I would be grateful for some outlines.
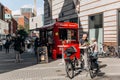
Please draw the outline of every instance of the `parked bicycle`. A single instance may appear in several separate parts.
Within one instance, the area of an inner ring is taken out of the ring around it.
[[[102,46],[100,49],[99,54],[103,57],[117,57],[118,55],[118,53],[114,46],[112,46],[100,43]]]
[[[80,59],[76,57],[76,55],[77,49],[76,51],[75,47],[72,46],[72,47],[66,49],[65,52],[66,57],[65,60],[65,67],[67,75],[70,79],[74,78],[75,74],[75,71],[78,69],[84,70],[84,60],[83,60],[81,55]],[[88,50],[88,60],[87,58],[88,62],[88,70],[90,74],[90,77],[93,78],[97,75],[98,71],[98,68],[97,59],[95,59],[92,55],[93,53],[91,49],[89,47]]]
[[[84,63],[81,59],[81,63],[80,64],[80,60],[77,56],[76,53],[77,51],[75,47],[71,46],[71,47],[66,49],[65,52],[65,56],[66,56],[65,60],[65,64],[67,76],[71,79],[75,76],[75,72],[76,70],[84,67]],[[82,58],[82,57],[81,56],[81,58]]]

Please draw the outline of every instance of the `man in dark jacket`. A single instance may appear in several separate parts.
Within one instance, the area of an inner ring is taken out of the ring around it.
[[[10,41],[11,40],[7,39],[5,45],[6,53],[9,53]]]
[[[38,37],[35,39],[34,46],[35,55],[37,55],[37,50],[39,46],[39,38]]]
[[[21,52],[22,48],[21,50],[22,46],[22,41],[19,34],[18,34],[15,39],[14,42],[14,48],[16,56],[16,62],[20,62],[21,56],[22,50]]]
[[[83,47],[86,46],[87,41],[88,43],[87,34],[83,34],[82,39],[81,38],[79,42],[81,43],[79,45]],[[84,50],[82,49],[80,50],[82,55],[84,55]]]

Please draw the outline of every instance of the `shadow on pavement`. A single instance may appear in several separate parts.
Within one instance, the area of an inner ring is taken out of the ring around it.
[[[10,52],[11,53],[6,54],[4,50],[0,52],[0,74],[8,72],[15,70],[20,69],[27,67],[29,67],[35,65],[36,65],[36,61],[37,63],[36,58],[34,54],[26,53],[21,54],[21,56],[22,58],[20,63],[16,63],[15,60],[15,54],[12,49]]]
[[[104,72],[100,72],[96,75],[99,77],[101,77],[105,75],[105,73]]]
[[[97,77],[91,80],[120,80],[120,76],[105,76],[107,75],[101,77]]]
[[[107,66],[107,64],[103,64],[98,67],[103,68]]]
[[[98,79],[99,77],[101,78],[105,78],[105,72],[103,72],[99,71],[97,75],[97,78],[97,79],[93,79],[96,80],[100,80]],[[107,64],[103,64],[98,66],[101,68],[99,69],[104,68],[108,65]],[[101,62],[100,61],[100,63],[101,63]]]

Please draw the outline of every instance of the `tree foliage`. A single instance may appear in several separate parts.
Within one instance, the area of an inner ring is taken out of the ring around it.
[[[28,35],[28,33],[23,29],[21,29],[17,31],[17,34],[20,34],[21,37],[25,39]]]

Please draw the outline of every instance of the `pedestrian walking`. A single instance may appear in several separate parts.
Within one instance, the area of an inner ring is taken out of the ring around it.
[[[38,36],[35,40],[34,47],[35,54],[37,57],[37,50],[39,46],[39,40]]]
[[[3,45],[2,40],[0,40],[0,51],[2,51],[2,47]]]
[[[9,53],[10,41],[11,40],[7,39],[5,45],[6,53]]]
[[[18,34],[15,39],[14,42],[14,48],[16,60],[16,62],[21,62],[21,53],[23,53],[22,48],[22,41],[19,34]]]
[[[2,42],[4,49],[5,47],[6,39],[3,39]]]

